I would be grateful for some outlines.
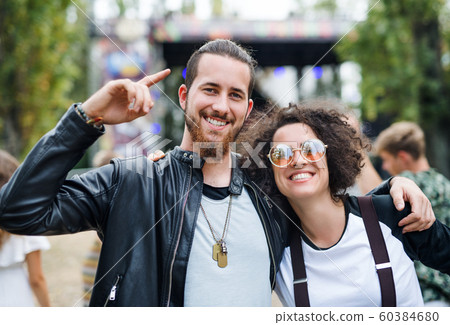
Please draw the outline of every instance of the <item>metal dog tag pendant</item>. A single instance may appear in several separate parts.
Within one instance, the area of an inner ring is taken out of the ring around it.
[[[223,253],[221,250],[218,254],[218,266],[222,268],[226,267],[227,265],[227,253]]]
[[[221,245],[218,243],[217,243],[213,245],[213,249],[212,256],[213,260],[218,261],[218,253],[221,252]]]

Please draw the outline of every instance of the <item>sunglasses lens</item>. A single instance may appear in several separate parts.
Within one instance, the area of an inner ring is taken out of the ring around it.
[[[282,144],[280,144],[273,147],[272,148],[269,155],[271,161],[274,165],[282,167],[287,165],[289,164],[291,160],[293,155],[292,150],[289,146]]]
[[[326,150],[324,145],[320,140],[314,139],[313,140],[309,140],[304,142],[302,148],[302,154],[305,159],[311,162],[319,161],[325,154],[325,150]]]

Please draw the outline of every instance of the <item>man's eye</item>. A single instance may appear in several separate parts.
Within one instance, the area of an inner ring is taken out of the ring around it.
[[[204,88],[205,92],[211,93],[215,93],[215,90],[212,88],[205,88],[205,90]]]
[[[241,95],[238,93],[232,93],[231,96],[232,97],[236,99],[242,99],[242,95]]]

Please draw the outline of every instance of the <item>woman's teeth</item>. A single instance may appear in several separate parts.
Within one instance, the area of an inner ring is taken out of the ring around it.
[[[299,173],[301,174],[296,174],[291,177],[291,179],[295,181],[295,180],[311,178],[313,176],[309,173]]]

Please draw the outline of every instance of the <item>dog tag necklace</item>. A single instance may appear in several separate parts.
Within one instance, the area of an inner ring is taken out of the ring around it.
[[[200,203],[200,207],[207,222],[209,227],[215,243],[212,248],[212,256],[213,260],[217,261],[219,267],[223,268],[227,266],[227,255],[228,253],[226,245],[225,239],[229,226],[230,219],[231,213],[232,200],[232,196],[230,193],[230,197],[228,207],[227,214],[221,238],[217,235],[217,233],[212,226],[208,218],[202,205]]]

